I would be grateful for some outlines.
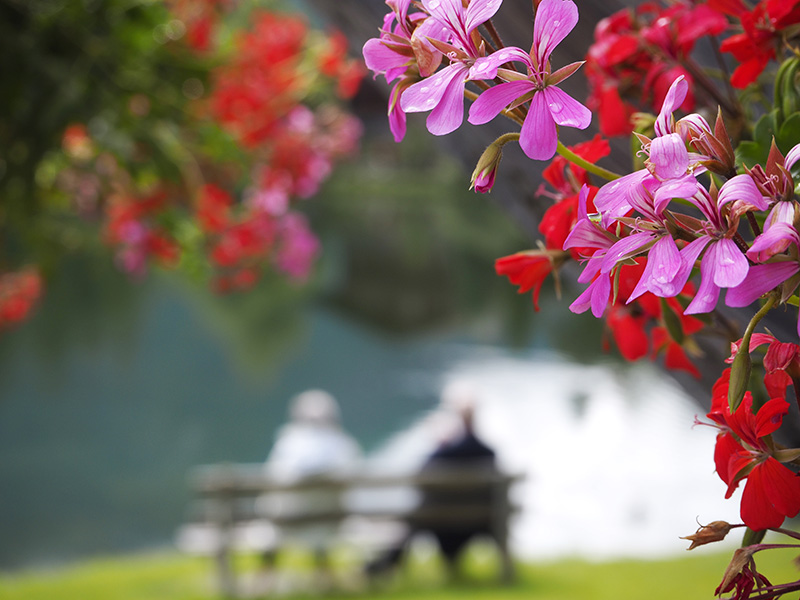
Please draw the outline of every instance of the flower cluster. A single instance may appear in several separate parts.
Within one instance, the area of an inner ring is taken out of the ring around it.
[[[524,118],[517,116],[522,124],[519,142],[526,154],[533,159],[545,160],[553,157],[557,144],[556,125],[585,129],[592,118],[587,108],[562,91],[557,85],[576,71],[581,63],[569,65],[553,72],[549,60],[552,51],[577,24],[578,12],[574,3],[561,0],[542,0],[538,10],[541,16],[534,25],[531,52],[515,47],[494,48],[477,30],[499,10],[501,0],[474,0],[465,7],[460,0],[424,0],[421,11],[411,12],[411,0],[399,0],[386,3],[393,9],[386,17],[380,37],[369,40],[363,50],[367,66],[377,75],[383,75],[389,83],[397,81],[392,91],[389,107],[390,125],[397,141],[404,137],[407,112],[431,112],[427,119],[428,130],[437,136],[451,133],[463,123],[466,82],[503,81],[479,96],[470,109],[468,121],[473,124],[483,124],[505,111],[511,111],[530,100],[531,107]],[[523,65],[524,71],[509,68],[514,62]]]
[[[595,29],[595,40],[587,53],[586,72],[589,85],[589,107],[598,115],[600,130],[606,136],[630,134],[633,128],[631,117],[638,108],[655,109],[661,105],[672,82],[681,74],[688,80],[690,89],[694,88],[694,79],[691,73],[699,73],[700,69],[693,63],[692,52],[699,39],[726,31],[730,27],[726,18],[706,4],[675,3],[664,9],[654,3],[644,3],[633,9],[624,9],[600,21]],[[690,92],[684,100],[683,108],[690,111],[695,107],[695,96]]]
[[[633,171],[621,176],[595,164],[609,154],[609,145],[601,136],[570,148],[558,141],[558,127],[587,128],[593,113],[557,86],[583,66],[580,62],[554,69],[550,61],[553,50],[578,23],[578,6],[571,0],[536,1],[531,51],[504,46],[491,20],[500,6],[499,0],[386,0],[390,9],[378,36],[363,46],[367,66],[394,86],[389,99],[389,124],[398,142],[405,134],[406,112],[430,112],[426,124],[431,134],[444,135],[462,126],[465,98],[471,101],[467,121],[480,126],[503,114],[516,128],[489,145],[472,173],[472,188],[488,193],[498,178],[504,146],[515,140],[530,159],[551,161],[537,196],[551,202],[541,219],[539,247],[497,259],[495,269],[523,292],[531,292],[536,311],[544,282],[552,276],[559,291],[562,265],[572,260],[583,264],[577,282],[586,286],[569,307],[605,320],[608,337],[628,361],[663,354],[665,366],[701,376],[693,358],[701,354],[697,336],[719,335],[732,344],[731,364],[713,389],[709,417],[719,432],[715,454],[716,471],[727,486],[727,498],[744,481],[740,525],[716,522],[690,537],[694,546],[723,539],[733,526],[748,526],[753,532],[780,528],[785,519],[800,514],[800,449],[785,448],[773,439],[788,412],[787,392],[791,385],[800,400],[800,346],[754,331],[767,313],[780,304],[796,312],[800,282],[800,172],[800,92],[797,87],[800,2],[765,0],[751,10],[739,0],[670,3],[666,9],[650,2],[615,14],[599,22],[585,65],[590,88],[589,106],[599,117],[600,131],[607,135],[631,134],[635,156]],[[756,588],[771,598],[800,588],[800,582],[774,586],[756,570],[751,554],[767,546],[753,546],[734,560],[717,592],[747,598]],[[773,107],[756,125],[744,117],[759,113],[756,91],[738,97],[734,91],[755,82],[776,61]],[[752,317],[744,330],[722,314],[724,307],[748,308]],[[694,58],[697,47],[715,48],[719,71]],[[750,376],[755,363],[764,371],[763,388]],[[740,61],[728,78],[725,52]],[[752,359],[762,345],[768,346],[762,361]],[[636,113],[644,107],[658,114]]]
[[[296,210],[297,202],[314,196],[337,162],[357,152],[362,129],[360,121],[333,103],[311,100],[327,89],[343,98],[353,96],[362,77],[362,63],[347,56],[346,39],[339,33],[324,34],[310,29],[305,20],[295,14],[255,11],[250,29],[227,31],[234,47],[208,73],[208,82],[189,78],[183,86],[190,102],[175,138],[178,181],[150,172],[144,178],[137,163],[149,162],[155,149],[140,143],[132,157],[121,156],[82,124],[73,124],[64,132],[55,188],[69,197],[75,211],[84,219],[101,221],[104,241],[113,248],[119,268],[140,279],[151,263],[170,268],[180,267],[210,279],[213,290],[225,292],[248,289],[257,283],[266,269],[274,269],[293,282],[306,280],[319,253],[319,243],[305,216]],[[175,52],[213,52],[213,43],[188,34],[208,16],[211,29],[224,27],[219,15],[233,8],[227,3],[211,0],[199,3],[173,2],[173,10],[188,24],[187,34],[176,43]],[[132,116],[145,119],[154,108],[149,98],[135,96],[128,105]],[[158,141],[164,146],[164,128]]]

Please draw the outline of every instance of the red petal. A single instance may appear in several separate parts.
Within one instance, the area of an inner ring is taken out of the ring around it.
[[[616,87],[612,86],[601,89],[599,96],[600,128],[602,134],[607,137],[622,135],[627,135],[632,131],[633,127],[630,120],[633,111],[630,105],[623,102]]]
[[[739,67],[734,72],[731,78],[731,83],[736,89],[745,89],[749,84],[754,82],[764,69],[769,61],[768,57],[756,56],[741,63]]]
[[[647,355],[648,351],[649,341],[644,329],[644,320],[632,316],[623,311],[614,311],[609,314],[608,324],[611,329],[614,340],[620,352],[625,359],[629,361],[635,361]]]
[[[764,383],[770,398],[785,398],[787,388],[792,382],[791,378],[785,371],[779,370],[774,372],[765,374]]]
[[[789,404],[783,398],[774,398],[763,405],[755,416],[754,431],[757,438],[761,438],[774,432],[780,427],[783,418],[788,412]]]
[[[678,343],[672,343],[667,346],[667,350],[665,358],[665,366],[670,369],[675,370],[681,370],[689,373],[698,379],[702,378],[700,372],[688,357],[683,348]]]
[[[533,289],[533,300],[535,309],[539,311],[538,299],[542,284],[547,276],[552,270],[552,265],[548,257],[539,255],[529,255],[521,253],[500,258],[495,261],[495,268],[498,275],[506,275],[511,283],[519,286],[519,293],[524,293]]]
[[[756,531],[780,527],[784,520],[784,515],[775,508],[766,489],[766,485],[772,485],[770,472],[763,469],[765,462],[754,468],[749,475],[742,496],[740,513],[743,521],[750,528]]]
[[[744,451],[740,444],[736,441],[730,433],[722,433],[717,436],[714,454],[714,459],[717,473],[722,480],[729,486],[733,483],[733,473],[730,472],[730,467],[734,456]]]
[[[740,481],[749,475],[748,469],[753,467],[753,457],[739,445],[739,450],[729,456],[729,462],[727,466],[727,474],[729,478],[728,487],[726,492],[725,499],[730,498],[734,490],[737,488]]]
[[[772,457],[768,457],[765,462],[757,467],[763,475],[762,479],[768,496],[777,510],[786,517],[795,517],[800,511],[800,478],[792,471]]]
[[[747,12],[747,9],[741,0],[708,0],[707,5],[714,10],[733,16],[738,16],[744,12]]]
[[[547,248],[554,249],[562,249],[565,241],[577,219],[578,201],[578,195],[574,195],[560,201],[548,208],[543,216],[539,226],[539,230],[545,237],[545,244]]]
[[[800,349],[797,345],[789,343],[776,342],[771,343],[764,358],[764,367],[768,372],[786,369],[789,365],[796,357]]]

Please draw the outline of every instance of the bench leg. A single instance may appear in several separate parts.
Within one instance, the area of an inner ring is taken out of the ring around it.
[[[219,529],[219,542],[215,556],[218,589],[221,596],[225,598],[237,598],[235,574],[231,560],[231,549],[233,533],[234,513],[233,497],[224,496],[219,499],[217,506],[217,522]]]
[[[516,576],[513,560],[508,547],[507,539],[498,540],[498,544],[501,560],[501,581],[505,584],[510,584],[514,583]]]
[[[236,581],[231,564],[231,557],[226,544],[222,544],[217,552],[216,558],[217,568],[217,583],[220,595],[224,598],[236,598]]]

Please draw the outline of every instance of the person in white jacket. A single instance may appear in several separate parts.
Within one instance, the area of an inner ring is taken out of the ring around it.
[[[293,398],[289,409],[290,421],[279,429],[275,442],[264,464],[265,472],[277,481],[286,483],[317,475],[349,474],[360,465],[362,454],[358,442],[342,428],[339,406],[332,395],[323,390],[313,389],[304,392]],[[342,501],[340,491],[333,489],[329,491],[321,490],[264,495],[258,502],[258,510],[267,516],[310,515],[317,513],[329,513],[339,509]],[[299,544],[313,550],[319,573],[328,574],[328,551],[336,537],[338,526],[335,522],[319,522],[281,527],[279,534],[280,544]],[[265,568],[269,568],[275,561],[275,550],[264,553]]]

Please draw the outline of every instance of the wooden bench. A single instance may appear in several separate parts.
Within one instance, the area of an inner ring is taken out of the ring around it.
[[[492,469],[445,468],[404,475],[392,475],[369,473],[342,475],[316,476],[290,482],[278,481],[267,476],[262,465],[217,464],[198,467],[190,473],[190,486],[194,496],[190,520],[178,533],[178,546],[184,551],[214,555],[220,591],[224,596],[235,597],[237,590],[235,577],[231,563],[231,553],[254,548],[236,537],[236,532],[249,523],[268,523],[276,527],[322,523],[340,525],[348,519],[355,517],[361,520],[405,522],[412,518],[415,529],[424,529],[427,524],[439,527],[450,525],[462,527],[490,523],[490,532],[497,544],[501,560],[501,577],[504,582],[511,582],[515,576],[508,545],[509,519],[516,510],[509,501],[509,488],[521,476],[507,475]],[[337,508],[307,513],[267,514],[256,499],[269,494],[316,493],[341,494],[342,500]],[[437,501],[430,507],[426,503],[416,507],[391,506],[384,502],[346,502],[346,495],[375,492],[388,493],[392,490],[415,490],[419,495],[434,494],[438,497],[470,497],[470,492],[482,491],[477,497],[489,499],[478,503],[458,501],[449,506]],[[191,533],[199,528],[212,533],[203,544],[191,541]],[[271,533],[266,529],[263,534],[267,538]]]

